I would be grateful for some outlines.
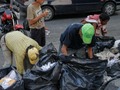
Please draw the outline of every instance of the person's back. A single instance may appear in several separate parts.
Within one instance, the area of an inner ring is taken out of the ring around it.
[[[27,48],[31,46],[35,47],[37,51],[38,50],[39,51],[42,47],[38,45],[38,43],[34,40],[29,37],[28,37],[21,32],[19,31],[13,31],[6,34],[7,35],[2,36],[1,41],[1,46],[4,57],[5,62],[4,63],[3,67],[7,67],[11,65],[12,65],[13,60],[13,56],[14,56],[16,64],[17,69],[20,74],[23,74],[24,70],[23,61],[25,60],[26,52]],[[37,57],[36,59],[36,56],[34,61],[36,62],[39,58]],[[35,55],[37,56],[35,52],[34,55]],[[31,56],[33,56],[32,54]]]
[[[65,31],[61,34],[60,40],[61,44],[65,44],[68,45],[69,48],[78,49],[82,46],[82,40],[79,34],[79,31],[80,29],[83,25],[80,23],[74,23],[70,25],[69,25]],[[72,40],[72,44],[71,42]]]
[[[80,23],[74,23],[70,25],[69,25],[65,31],[61,34],[60,41],[59,54],[70,55],[74,55],[81,58],[85,58],[86,56],[86,45],[88,48],[88,53],[90,58],[92,58],[92,48],[90,47],[94,46],[95,39],[94,37],[94,33],[95,31],[93,25],[92,25],[89,23],[84,24],[84,25]]]
[[[108,22],[110,19],[109,15],[108,15],[105,13],[100,13],[102,14],[97,14],[86,16],[88,17],[81,21],[83,24],[90,22],[88,23],[92,23],[95,29],[95,35],[98,36],[105,36],[106,33],[107,35],[107,31],[106,26]]]
[[[6,44],[9,49],[15,53],[23,54],[20,52],[25,52],[26,48],[30,45],[37,46],[38,50],[40,48],[38,44],[36,43],[38,42],[36,42],[32,39],[28,37],[22,33],[18,31],[15,31],[11,32],[7,34],[6,33],[5,39],[6,37]]]

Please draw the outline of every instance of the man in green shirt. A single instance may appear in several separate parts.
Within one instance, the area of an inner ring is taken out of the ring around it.
[[[22,33],[18,31],[12,31],[14,32],[10,32],[5,35],[1,38],[1,46],[3,53],[5,61],[3,67],[6,67],[12,65],[13,57],[14,56],[16,64],[17,69],[20,74],[23,74],[24,70],[24,66],[23,63],[25,59],[26,54],[26,50],[31,46],[32,46],[34,47],[29,49],[34,49],[35,50],[31,50],[29,51],[28,49],[28,53],[27,54],[31,64],[35,64],[37,61],[39,57],[38,58],[39,54],[38,56],[39,53],[38,52],[42,47],[38,45],[38,43],[34,40],[29,37],[26,36]],[[32,61],[30,60],[33,59]]]

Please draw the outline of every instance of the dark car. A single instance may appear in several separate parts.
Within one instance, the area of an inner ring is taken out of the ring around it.
[[[44,19],[46,20],[50,20],[55,16],[53,15],[64,14],[69,14],[80,13],[93,12],[100,11],[105,12],[110,15],[113,15],[114,14],[116,10],[120,9],[120,0],[46,0],[44,4],[43,3],[42,8],[43,10],[47,9],[49,11],[49,15]],[[27,9],[25,9],[31,2],[32,4],[32,0],[21,0],[23,1],[19,0],[15,0],[18,1],[20,4],[21,2],[21,5],[24,11],[25,10]]]

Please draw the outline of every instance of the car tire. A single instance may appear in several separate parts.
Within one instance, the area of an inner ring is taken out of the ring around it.
[[[112,2],[107,2],[103,7],[102,12],[105,13],[106,13],[111,16],[112,15],[115,13],[116,9],[116,5]]]
[[[43,6],[42,9],[43,11],[48,10],[48,15],[45,17],[45,21],[49,21],[49,20],[53,19],[54,15],[54,11],[53,8],[52,8],[49,6]]]

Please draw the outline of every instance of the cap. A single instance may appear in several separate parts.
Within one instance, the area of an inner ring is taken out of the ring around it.
[[[35,64],[36,63],[38,59],[39,53],[37,49],[37,48],[34,47],[28,50],[28,57],[31,64]]]
[[[98,23],[99,15],[91,15],[87,16],[87,18],[85,20],[86,22],[91,23]]]
[[[92,38],[95,32],[93,25],[89,24],[91,23],[87,23],[83,25],[82,28],[82,38],[84,43],[86,44],[90,44],[92,40]]]

